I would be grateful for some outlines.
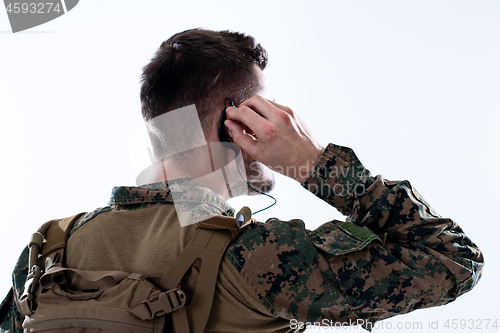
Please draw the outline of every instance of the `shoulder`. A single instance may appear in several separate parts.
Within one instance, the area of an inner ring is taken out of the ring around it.
[[[104,213],[112,210],[112,206],[104,206],[106,207],[98,208],[94,209],[94,210],[84,214],[79,219],[75,221],[72,228],[69,233],[69,237],[70,236],[78,229],[86,223],[102,213]]]
[[[282,221],[274,218],[264,223],[256,223],[249,226],[227,249],[226,256],[260,300],[274,315],[283,316],[278,312],[285,308],[290,316],[295,318],[297,309],[289,308],[290,304],[286,305],[291,299],[299,307],[313,299],[321,295],[321,291],[325,290],[327,285],[333,284],[334,278],[333,274],[327,262],[320,254],[309,238],[311,233],[305,229],[304,222],[300,220]]]
[[[309,239],[309,233],[305,228],[304,222],[300,220],[282,221],[275,219],[271,219],[264,223],[257,222],[250,225],[245,230],[228,248],[226,252],[226,257],[241,271],[249,265],[267,262],[276,262],[277,259],[289,262],[297,258],[307,255],[308,249],[312,252],[316,252]]]
[[[282,221],[277,219],[270,219],[265,223],[256,222],[250,225],[245,230],[228,248],[226,252],[226,257],[241,271],[249,267],[249,265],[262,264],[269,264],[276,263],[277,260],[289,263],[294,262],[298,265],[307,257],[309,265],[313,260],[317,253],[309,239],[309,232],[305,228],[304,222],[301,220]]]

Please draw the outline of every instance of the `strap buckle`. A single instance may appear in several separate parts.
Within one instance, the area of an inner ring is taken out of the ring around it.
[[[41,276],[41,270],[39,266],[35,265],[34,265],[29,272],[28,277],[27,275],[27,280],[24,286],[24,291],[23,295],[28,294],[33,294],[35,293],[37,288],[38,288],[40,276]]]
[[[33,299],[37,289],[39,285],[39,281],[41,274],[41,270],[39,266],[33,265],[27,277],[27,280],[24,286],[24,291],[20,298],[21,312],[25,315],[30,315],[34,313],[34,308]]]
[[[150,320],[157,316],[166,315],[164,314],[179,310],[185,306],[186,301],[186,297],[184,292],[178,288],[176,288],[159,294],[157,299],[151,300],[146,300],[141,303],[146,306],[150,313],[150,318],[145,318],[142,320]]]

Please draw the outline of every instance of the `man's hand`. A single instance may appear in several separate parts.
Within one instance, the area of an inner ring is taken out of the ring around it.
[[[325,148],[316,141],[305,125],[293,111],[287,107],[268,100],[256,95],[245,101],[237,107],[226,109],[227,119],[225,123],[235,144],[253,158],[273,170],[296,180],[301,183],[306,180]]]

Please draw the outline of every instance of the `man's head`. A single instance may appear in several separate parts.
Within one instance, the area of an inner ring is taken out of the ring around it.
[[[239,103],[256,94],[260,88],[260,81],[255,66],[262,70],[267,66],[267,53],[260,44],[256,44],[253,37],[234,32],[224,31],[219,32],[199,29],[192,29],[174,35],[162,43],[150,63],[144,67],[142,77],[141,97],[142,107],[142,115],[146,121],[164,113],[188,105],[195,104],[199,113],[202,126],[207,124],[214,117],[214,113],[223,106],[224,98],[231,98],[235,103]]]
[[[217,141],[217,122],[224,106],[225,99],[230,98],[236,105],[257,94],[261,94],[266,88],[262,70],[267,66],[267,53],[261,45],[256,43],[253,37],[234,32],[191,29],[174,35],[162,44],[149,64],[144,67],[142,77],[141,98],[143,119],[147,121],[173,110],[190,105],[195,104],[205,137],[190,136],[187,140],[167,144],[161,138],[152,143],[156,161],[167,157],[169,151],[186,151],[191,147],[196,146],[203,141],[209,142]],[[253,185],[269,191],[273,182],[256,179],[257,173],[263,173],[262,168],[251,164],[249,157],[245,155],[245,166],[250,173],[249,180]],[[193,167],[192,155],[176,154],[177,158],[169,159],[183,169]],[[170,137],[185,137],[185,133],[170,133]],[[155,136],[161,135],[156,128],[148,128],[151,137],[152,132],[156,132]],[[171,131],[176,131],[176,126],[171,126]],[[173,144],[177,147],[168,147]]]

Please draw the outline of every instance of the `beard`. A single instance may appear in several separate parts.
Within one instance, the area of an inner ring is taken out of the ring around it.
[[[227,160],[225,160],[224,175],[227,189],[230,197],[234,197],[248,195],[253,195],[270,192],[274,188],[275,182],[274,173],[262,163],[255,160],[243,151],[239,149],[239,152],[235,158],[234,151],[229,155]]]
[[[245,170],[246,170],[248,186],[248,194],[251,195],[259,194],[260,192],[267,193],[274,189],[275,185],[275,180],[273,172],[263,164],[249,157],[244,155]]]

